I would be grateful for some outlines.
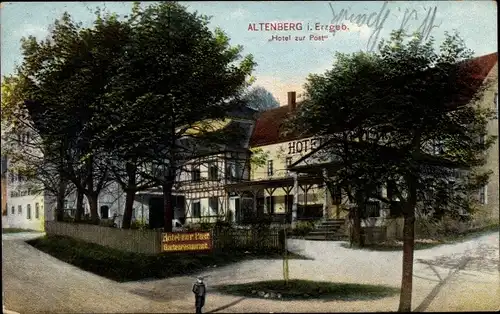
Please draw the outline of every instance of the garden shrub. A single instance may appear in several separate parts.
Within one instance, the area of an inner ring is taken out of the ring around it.
[[[292,235],[297,236],[304,236],[306,235],[313,230],[315,226],[314,222],[306,221],[298,221],[296,225],[291,231]]]

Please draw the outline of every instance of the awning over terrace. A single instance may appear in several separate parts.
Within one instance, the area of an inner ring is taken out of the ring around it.
[[[273,179],[253,181],[248,181],[225,185],[226,192],[235,193],[247,191],[252,191],[269,189],[282,188],[289,189],[293,187],[295,183],[295,178],[292,176],[288,177]],[[302,176],[298,175],[297,178],[298,184],[301,185],[322,184],[324,179],[320,176]]]

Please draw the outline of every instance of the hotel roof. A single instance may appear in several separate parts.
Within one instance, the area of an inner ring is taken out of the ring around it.
[[[290,104],[262,112],[257,119],[252,136],[250,140],[250,147],[256,147],[280,143],[299,139],[312,136],[313,135],[303,135],[295,133],[284,132],[287,120],[294,111],[290,108]],[[475,92],[494,67],[498,60],[498,53],[494,52],[489,54],[470,59],[461,64],[469,66],[476,72],[473,76],[479,84],[471,84],[469,91]],[[466,92],[458,97],[458,103],[454,105],[466,104],[471,100],[473,93]],[[296,105],[301,106],[300,103]]]

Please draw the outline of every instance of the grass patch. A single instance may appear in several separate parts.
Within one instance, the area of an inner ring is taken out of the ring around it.
[[[400,289],[381,285],[370,285],[350,283],[341,283],[318,281],[302,280],[294,279],[285,284],[284,280],[280,280],[253,282],[241,284],[214,286],[219,292],[232,295],[239,296],[268,299],[295,300],[323,299],[332,300],[341,300],[345,301],[354,300],[366,300],[383,298],[399,293]]]
[[[156,255],[134,253],[130,253],[63,236],[45,236],[26,242],[34,247],[63,261],[95,274],[117,281],[122,282],[146,279],[163,278],[194,273],[201,271],[209,267],[221,266],[249,259],[268,258],[278,259],[282,256],[277,253],[261,251],[257,252],[249,252],[241,250],[233,250],[229,252],[211,253],[164,253]],[[289,253],[290,259],[303,259],[300,255]]]
[[[463,233],[459,234],[451,234],[442,236],[440,239],[415,239],[415,250],[420,250],[432,248],[438,246],[445,244],[453,244],[458,242],[462,242],[479,237],[494,231],[498,231],[500,225],[494,224],[480,228]],[[341,246],[345,248],[356,249],[360,249],[378,251],[398,251],[402,250],[403,246],[403,242],[401,241],[392,240],[376,244],[365,245],[364,247],[351,247],[349,243],[342,243]]]
[[[351,247],[349,243],[341,243],[340,245],[345,248],[352,249],[362,250],[383,251],[398,251],[402,250],[403,246],[403,242],[394,240],[392,241],[386,241],[381,243],[365,245],[364,247],[360,247],[354,246]],[[414,249],[419,250],[427,249],[441,245],[446,242],[434,240],[422,240],[416,239]]]
[[[38,231],[30,229],[12,228],[2,228],[2,233],[6,233],[5,234],[9,233],[13,233],[30,232],[38,232]]]

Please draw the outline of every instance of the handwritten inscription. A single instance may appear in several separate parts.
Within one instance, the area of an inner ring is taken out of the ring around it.
[[[347,9],[335,10],[334,6],[331,2],[329,5],[333,18],[332,16],[331,24],[338,24],[344,21],[347,21],[360,27],[366,25],[373,30],[367,42],[367,50],[372,51],[376,47],[382,29],[391,11],[387,6],[388,5],[387,0],[382,6],[379,12],[356,13],[352,13]],[[400,29],[411,35],[409,27],[410,20],[416,21],[418,26],[414,31],[422,34],[422,39],[427,40],[432,30],[440,26],[442,24],[436,25],[434,24],[437,11],[437,7],[425,9],[424,18],[423,20],[419,20],[419,12],[415,9],[410,10],[406,8],[400,28]]]

